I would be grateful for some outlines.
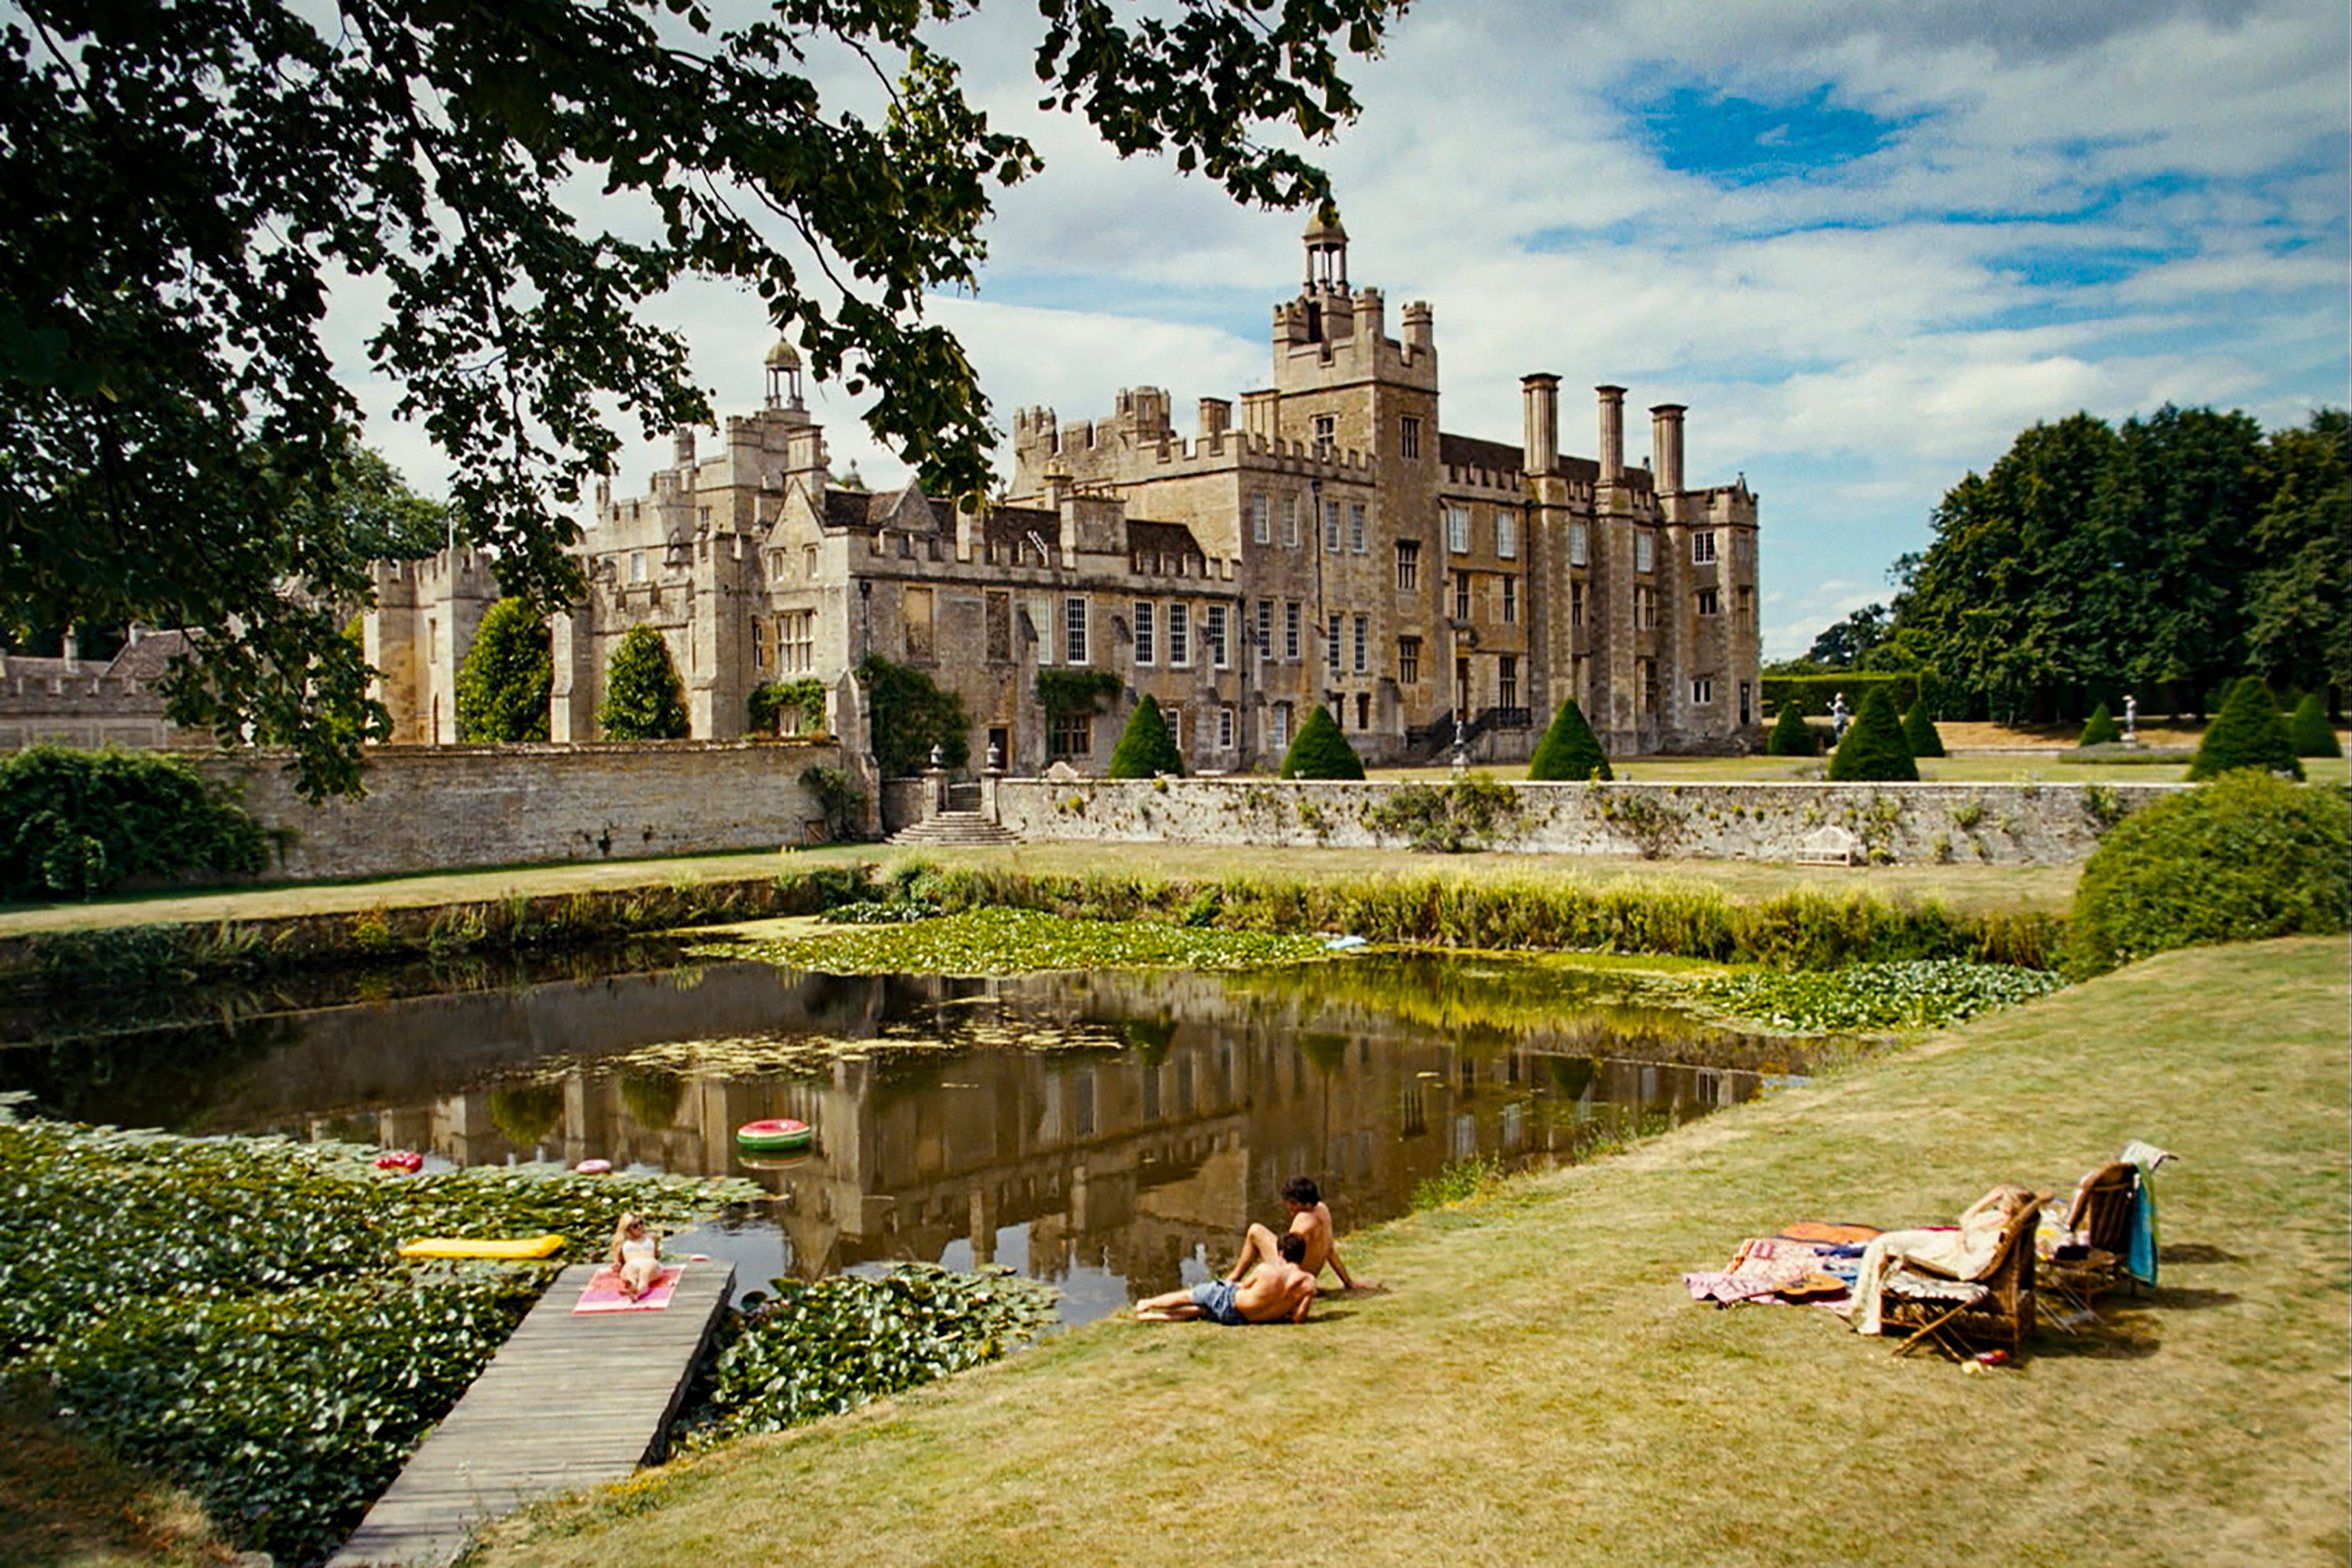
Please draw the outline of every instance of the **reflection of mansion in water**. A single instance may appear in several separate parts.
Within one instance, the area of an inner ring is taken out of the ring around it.
[[[674,977],[635,976],[504,994],[436,998],[431,1008],[510,1015],[425,1022],[436,1039],[507,1040],[509,1065],[524,1066],[553,1039],[572,1041],[572,1070],[535,1088],[498,1088],[475,1061],[468,1086],[376,1113],[369,1130],[340,1121],[332,1130],[431,1151],[462,1165],[597,1157],[693,1175],[742,1175],[778,1195],[791,1270],[808,1278],[871,1260],[994,1261],[1015,1227],[1026,1272],[1056,1279],[1076,1263],[1105,1267],[1139,1291],[1172,1286],[1185,1257],[1230,1249],[1241,1218],[1278,1214],[1277,1185],[1294,1172],[1318,1177],[1345,1228],[1389,1218],[1448,1162],[1479,1155],[1528,1163],[1570,1156],[1598,1136],[1674,1122],[1756,1092],[1756,1073],[1647,1064],[1578,1053],[1613,1049],[1607,1037],[1465,1046],[1380,1015],[1182,975],[1097,975],[1085,1006],[1052,1021],[1100,1049],[955,1049],[1013,1020],[1034,1031],[1042,1020],[1027,983],[784,976],[791,991],[781,1009],[777,971],[727,965],[684,987]],[[632,1041],[775,1030],[781,1014],[845,1043],[815,1077],[647,1073],[621,1065]],[[732,1137],[743,1121],[795,1115],[818,1129],[816,1148],[804,1157],[745,1166]],[[894,1048],[897,1033],[947,1039],[951,1050]],[[343,1052],[320,1039],[321,1061]]]

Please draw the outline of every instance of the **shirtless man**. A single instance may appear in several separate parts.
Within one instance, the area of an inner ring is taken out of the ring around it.
[[[1303,1240],[1305,1250],[1303,1266],[1310,1275],[1318,1278],[1327,1262],[1346,1291],[1379,1290],[1377,1284],[1354,1281],[1336,1250],[1332,1218],[1312,1178],[1301,1175],[1286,1180],[1280,1195],[1289,1216],[1287,1233]],[[1225,1278],[1238,1282],[1251,1269],[1276,1258],[1276,1238],[1267,1227],[1253,1222],[1248,1228],[1237,1261]]]
[[[1219,1279],[1143,1301],[1134,1310],[1139,1322],[1179,1322],[1206,1319],[1228,1326],[1280,1322],[1303,1322],[1318,1291],[1314,1277],[1299,1264],[1305,1254],[1305,1242],[1296,1234],[1280,1237],[1276,1256],[1241,1282]]]

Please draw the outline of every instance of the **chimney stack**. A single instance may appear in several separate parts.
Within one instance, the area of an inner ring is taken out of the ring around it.
[[[1651,407],[1653,418],[1654,490],[1660,495],[1676,494],[1683,489],[1684,455],[1684,420],[1687,406],[1675,403],[1664,403]]]
[[[1228,400],[1204,396],[1198,401],[1198,432],[1202,438],[1218,436],[1231,429],[1232,402]]]
[[[691,468],[696,461],[696,435],[692,427],[681,426],[674,430],[674,465],[682,470]]]
[[[1523,459],[1525,473],[1539,476],[1555,472],[1558,465],[1558,376],[1541,371],[1522,377],[1524,425]]]
[[[1605,384],[1597,387],[1599,426],[1598,483],[1605,485],[1620,482],[1623,473],[1622,411],[1624,387]]]

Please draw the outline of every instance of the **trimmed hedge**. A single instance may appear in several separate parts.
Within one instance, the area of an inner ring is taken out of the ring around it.
[[[2077,742],[2078,747],[2090,747],[2120,743],[2123,738],[2120,727],[2114,719],[2106,703],[2101,702],[2096,706],[2084,725]]]
[[[2328,723],[2323,702],[2318,693],[2310,693],[2300,701],[2289,721],[2290,742],[2297,758],[2331,758],[2344,755],[2341,744],[2332,726]]]
[[[626,741],[685,738],[689,731],[682,683],[661,632],[643,622],[625,632],[607,664],[606,695],[595,714],[600,734],[606,739]]]
[[[2186,777],[2193,782],[2208,779],[2245,768],[2284,773],[2300,780],[2305,774],[2290,738],[2287,726],[2266,685],[2258,677],[2247,676],[2236,683],[2212,723],[2207,728]]]
[[[2067,929],[2063,966],[2071,976],[2083,978],[2162,951],[2190,946],[2345,931],[2352,913],[2352,811],[2341,792],[2292,784],[2260,769],[2229,772],[2203,789],[2169,797],[2126,818],[2105,837],[2084,866]]]
[[[1903,718],[1902,728],[1906,746],[1915,758],[1941,758],[1948,755],[1924,699],[1913,704]]]
[[[1278,775],[1282,779],[1360,780],[1365,777],[1361,760],[1327,709],[1318,704],[1299,727],[1285,755]]]
[[[1144,693],[1131,714],[1109,761],[1107,777],[1115,779],[1149,779],[1161,775],[1182,776],[1185,770],[1179,747],[1153,695]]]
[[[1917,781],[1917,767],[1906,743],[1901,721],[1889,691],[1882,685],[1868,692],[1858,714],[1832,754],[1826,776],[1832,781]]]
[[[1805,719],[1803,704],[1792,701],[1781,704],[1780,713],[1767,737],[1766,748],[1767,755],[1810,757],[1819,754],[1819,737],[1811,726]]]
[[[1531,781],[1610,779],[1614,778],[1607,757],[1576,701],[1563,701],[1534,751],[1526,775]]]
[[[456,679],[457,737],[463,743],[543,742],[549,739],[551,684],[551,637],[545,619],[521,599],[505,598],[495,602],[485,614]]]

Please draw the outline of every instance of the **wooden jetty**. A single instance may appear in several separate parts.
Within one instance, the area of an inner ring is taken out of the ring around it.
[[[460,1554],[479,1525],[535,1499],[625,1479],[639,1467],[663,1458],[667,1425],[678,1407],[698,1356],[731,1294],[735,1268],[717,1260],[688,1262],[665,1310],[574,1315],[573,1311],[596,1266],[578,1263],[564,1270],[447,1416],[428,1437],[327,1568],[446,1568]]]

